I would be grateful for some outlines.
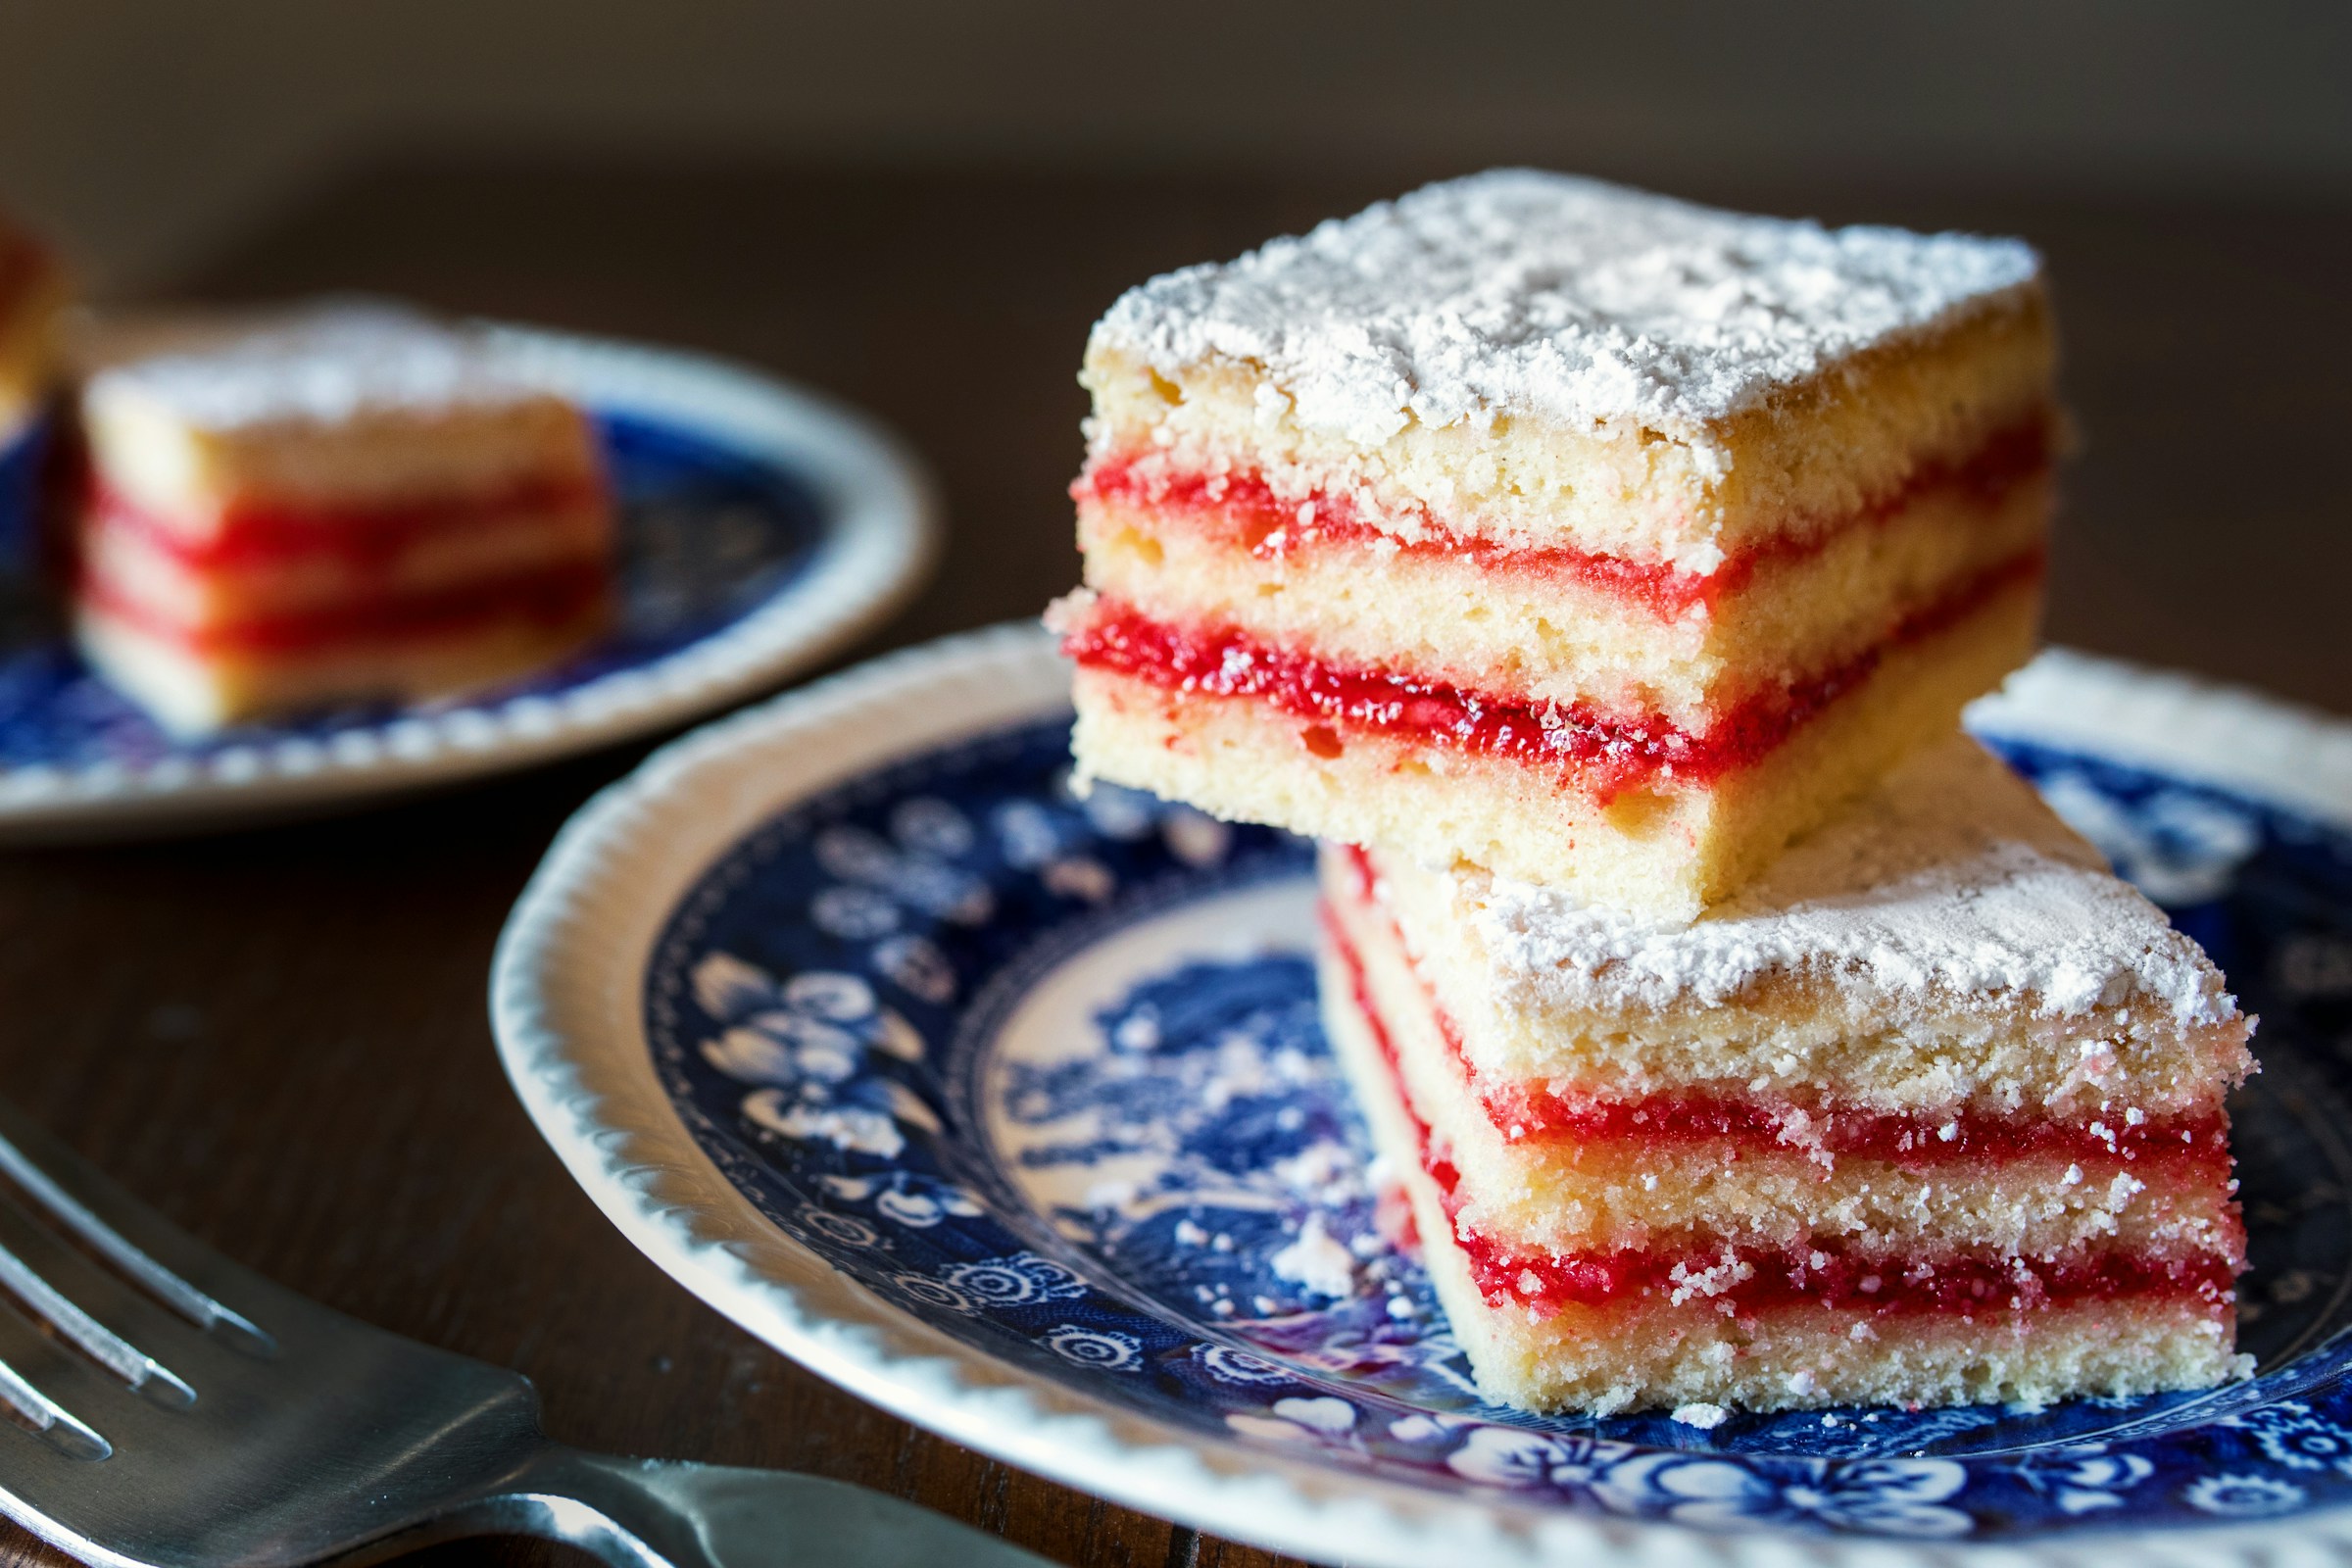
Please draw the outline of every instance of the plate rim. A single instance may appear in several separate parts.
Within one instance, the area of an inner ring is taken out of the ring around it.
[[[887,760],[1066,706],[1067,667],[1034,624],[1012,623],[937,640],[879,658],[704,727],[663,748],[587,804],[563,829],[513,910],[496,947],[489,1003],[500,1060],[533,1123],[591,1200],[656,1266],[755,1336],[830,1382],[915,1424],[1037,1475],[1204,1530],[1308,1557],[1401,1565],[1481,1555],[1500,1568],[1586,1563],[1608,1551],[1631,1568],[1864,1568],[1865,1563],[2085,1565],[2128,1544],[2153,1564],[2257,1564],[2290,1547],[2352,1564],[2352,1507],[2259,1523],[2093,1532],[2042,1541],[1932,1544],[1761,1530],[1731,1535],[1530,1505],[1499,1494],[1358,1475],[1181,1430],[970,1348],[840,1275],[759,1214],[697,1144],[659,1084],[639,1005],[647,960],[681,893],[749,828],[805,796]],[[2352,827],[2352,724],[2248,692],[2063,650],[2047,653],[1969,715],[1972,729],[2062,745],[2139,737],[2127,752],[2172,770]],[[2286,792],[2249,788],[2242,759],[2294,755],[2302,771]]]
[[[784,466],[816,493],[825,516],[807,562],[766,598],[723,627],[650,661],[602,674],[564,691],[415,709],[327,737],[264,735],[197,757],[173,754],[135,769],[116,763],[0,765],[0,846],[82,843],[239,826],[294,815],[322,813],[443,784],[522,770],[682,724],[757,697],[846,648],[898,611],[929,578],[940,555],[942,508],[937,483],[909,446],[871,416],[814,389],[721,357],[641,342],[485,320],[474,322],[529,374],[553,380],[596,409],[665,418]]]

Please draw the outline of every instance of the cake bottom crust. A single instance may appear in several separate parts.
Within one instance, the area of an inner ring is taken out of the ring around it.
[[[1263,822],[1345,843],[1380,843],[1433,865],[1467,859],[1507,876],[1567,889],[1580,898],[1660,919],[1688,919],[1745,881],[1793,836],[1817,824],[1914,747],[1951,731],[1964,705],[1994,685],[2031,653],[2039,609],[2037,584],[2002,594],[1952,627],[1890,652],[1867,677],[1758,760],[1698,786],[1661,777],[1653,787],[1625,790],[1605,805],[1562,774],[1399,733],[1309,723],[1262,702],[1168,689],[1141,678],[1080,665],[1073,749],[1083,776],[1154,791],[1226,818]]]
[[[300,651],[297,655],[198,654],[87,605],[76,615],[76,639],[93,668],[168,729],[183,735],[202,735],[230,725],[368,701],[416,702],[454,697],[531,674],[587,646],[611,627],[614,607],[602,598],[560,619],[517,616],[382,645]]]
[[[2251,1359],[2234,1351],[2234,1305],[2190,1292],[2162,1293],[1967,1312],[1870,1313],[1804,1303],[1735,1317],[1702,1297],[1678,1302],[1653,1297],[1539,1311],[1515,1302],[1489,1303],[1438,1186],[1421,1168],[1420,1134],[1396,1092],[1365,1019],[1340,987],[1321,990],[1326,1030],[1381,1152],[1401,1182],[1434,1290],[1485,1396],[1531,1411],[1593,1413],[1704,1403],[1761,1411],[1855,1404],[2045,1403],[2080,1395],[2128,1396],[2206,1387],[2251,1374]]]
[[[1978,1403],[2043,1405],[2078,1396],[2123,1396],[2206,1388],[2252,1371],[2231,1348],[2232,1327],[2195,1297],[2154,1297],[1977,1312],[1965,1318],[1912,1315],[1878,1321],[1832,1308],[1788,1308],[1751,1319],[1724,1316],[1697,1302],[1677,1306],[1645,1302],[1540,1316],[1522,1307],[1490,1308],[1478,1295],[1465,1256],[1446,1232],[1430,1230],[1435,1191],[1424,1178],[1408,1185],[1432,1283],[1485,1396],[1530,1411],[1602,1413],[1701,1403],[1760,1412],[1843,1405],[1939,1406]]]

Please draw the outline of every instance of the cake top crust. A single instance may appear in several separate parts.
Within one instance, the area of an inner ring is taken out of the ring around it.
[[[311,307],[222,328],[198,328],[160,352],[132,355],[101,368],[88,382],[84,396],[98,405],[117,398],[137,399],[200,429],[229,431],[275,425],[331,425],[366,416],[505,407],[550,395],[518,374],[485,334],[393,306],[339,303]]]
[[[1251,362],[1266,376],[1260,400],[1287,398],[1299,422],[1374,446],[1417,421],[1435,427],[1523,414],[1583,424],[1625,421],[1701,443],[1709,426],[1821,373],[1852,354],[2022,300],[2038,283],[2039,260],[2023,242],[1737,215],[1574,175],[1501,169],[1430,186],[1225,263],[1196,266],[1157,277],[1123,295],[1094,330],[1097,344],[1121,350],[1171,375],[1206,361]]]
[[[1597,1010],[1719,1004],[1769,975],[1804,976],[1863,990],[1887,1006],[1967,995],[1997,996],[2036,1013],[2076,1016],[2136,1001],[2168,1009],[2181,1027],[2223,1024],[2238,1015],[2219,970],[2153,904],[2107,870],[2097,852],[2057,818],[2031,789],[1974,741],[1959,736],[1910,759],[1834,823],[1792,846],[1761,878],[1691,924],[1668,929],[1579,905],[1558,892],[1465,869],[1451,873],[1456,904],[1467,911],[1504,991],[1537,1005]]]

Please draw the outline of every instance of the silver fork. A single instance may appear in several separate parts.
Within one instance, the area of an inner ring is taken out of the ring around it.
[[[168,1225],[5,1102],[0,1102],[0,1172],[17,1190],[0,1196],[0,1411],[19,1431],[0,1424],[0,1510],[59,1548],[99,1563],[156,1565],[367,1563],[456,1536],[516,1534],[573,1543],[617,1568],[857,1568],[952,1562],[959,1568],[1046,1568],[1043,1559],[943,1516],[868,1490],[800,1474],[606,1457],[553,1444],[539,1431],[537,1395],[522,1376],[377,1330],[269,1283]]]

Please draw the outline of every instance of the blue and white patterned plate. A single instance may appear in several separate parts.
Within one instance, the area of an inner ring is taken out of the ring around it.
[[[5,584],[28,571],[35,553],[45,473],[54,424],[46,410],[34,410],[0,436],[0,591],[6,591]]]
[[[582,400],[596,415],[621,501],[622,613],[613,635],[554,670],[458,702],[344,710],[294,723],[249,726],[197,742],[173,739],[89,671],[57,627],[57,612],[19,580],[0,601],[0,843],[140,835],[301,812],[529,764],[669,727],[766,691],[871,627],[920,582],[932,556],[935,505],[920,466],[869,420],[802,389],[693,355],[506,327],[496,333],[529,372]]]
[[[2012,1561],[2083,1562],[2128,1541],[2152,1562],[2352,1561],[2352,728],[2173,678],[2052,653],[1979,710],[1973,722],[2213,952],[2263,1022],[2264,1070],[2234,1106],[2253,1259],[2242,1315],[2260,1377],[2211,1394],[2026,1408],[1857,1409],[1735,1418],[1707,1432],[1658,1416],[1536,1419],[1480,1400],[1418,1266],[1373,1229],[1364,1136],[1316,1025],[1307,851],[1298,841],[1111,789],[1078,801],[1066,791],[1066,673],[1040,634],[1007,628],[899,655],[722,722],[661,753],[568,826],[511,920],[497,960],[493,1009],[505,1064],[541,1130],[605,1212],[670,1274],[776,1347],[867,1398],[982,1450],[1126,1503],[1314,1558],[1369,1563],[1737,1563],[1938,1561],[1997,1543]]]

